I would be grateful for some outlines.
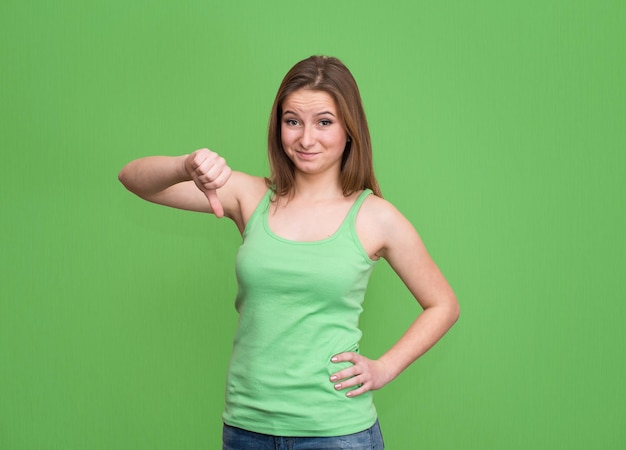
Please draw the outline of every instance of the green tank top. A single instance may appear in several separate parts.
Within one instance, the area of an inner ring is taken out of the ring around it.
[[[359,432],[373,425],[377,417],[371,392],[352,398],[346,397],[346,390],[336,391],[329,380],[329,376],[351,363],[331,363],[330,358],[335,354],[346,351],[359,351],[359,343],[362,333],[357,326],[368,281],[375,262],[367,255],[356,234],[355,219],[360,206],[371,191],[366,189],[357,199],[339,228],[331,237],[313,242],[290,241],[273,234],[268,225],[268,213],[272,191],[268,190],[247,223],[236,259],[238,290],[235,305],[240,316],[227,375],[226,400],[223,419],[226,424],[255,432],[281,436],[335,436]]]

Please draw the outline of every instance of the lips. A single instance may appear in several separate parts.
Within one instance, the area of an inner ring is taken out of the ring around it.
[[[318,153],[307,152],[303,152],[297,151],[296,153],[301,159],[305,159],[308,160],[314,158]]]

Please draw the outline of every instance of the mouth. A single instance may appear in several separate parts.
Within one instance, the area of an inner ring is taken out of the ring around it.
[[[296,151],[296,153],[300,158],[305,159],[311,159],[315,157],[318,153],[312,152],[308,152]]]

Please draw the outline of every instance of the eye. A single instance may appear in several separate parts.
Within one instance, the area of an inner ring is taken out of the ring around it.
[[[284,123],[289,126],[296,126],[298,125],[298,121],[295,119],[285,119]]]
[[[328,126],[332,124],[332,121],[328,119],[323,119],[319,121],[319,124],[324,127]]]

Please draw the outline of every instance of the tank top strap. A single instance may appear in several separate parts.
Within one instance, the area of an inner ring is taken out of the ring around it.
[[[370,189],[365,189],[359,196],[354,203],[351,208],[346,218],[347,220],[346,222],[353,224],[355,220],[361,205],[365,200],[367,196],[374,192]]]
[[[245,227],[243,236],[245,238],[249,231],[258,220],[263,220],[267,215],[269,210],[269,206],[273,193],[272,189],[268,188],[266,192],[248,220]]]

